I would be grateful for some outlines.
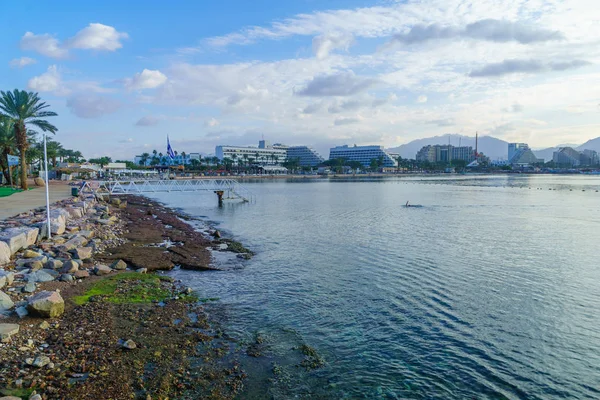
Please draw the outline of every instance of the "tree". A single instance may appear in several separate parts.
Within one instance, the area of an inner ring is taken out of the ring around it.
[[[141,154],[139,164],[143,166],[145,166],[150,156],[149,153],[145,152],[146,153]]]
[[[403,160],[401,156],[398,156],[396,160],[397,162],[397,173],[401,172],[400,171],[401,165],[402,167],[402,162]]]
[[[24,91],[16,89],[12,92],[8,92],[0,91],[0,114],[4,114],[13,120],[16,143],[20,154],[21,174],[21,186],[25,191],[28,187],[27,182],[27,171],[26,152],[29,144],[27,135],[28,131],[27,127],[31,125],[40,129],[44,132],[49,132],[54,134],[58,129],[43,118],[58,116],[55,112],[45,110],[50,106],[44,102],[42,102],[37,93]]]
[[[103,157],[90,159],[89,158],[89,162],[94,164],[98,164],[102,167],[101,168],[108,164],[112,162],[112,160],[110,157],[104,156]]]
[[[8,163],[8,155],[16,151],[16,142],[14,128],[14,124],[12,119],[5,117],[0,117],[0,167],[6,181],[10,180],[9,168]]]
[[[379,164],[378,160],[374,158],[370,160],[370,168],[373,172],[377,171]]]
[[[348,166],[353,170],[358,170],[362,168],[363,166],[361,162],[357,161],[350,161],[345,164]]]

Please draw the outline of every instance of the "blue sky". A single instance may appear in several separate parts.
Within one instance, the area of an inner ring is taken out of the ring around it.
[[[380,144],[391,147],[422,137],[452,133],[492,135],[508,141],[524,141],[535,147],[582,142],[600,135],[599,12],[592,0],[490,0],[264,1],[110,1],[96,2],[64,1],[49,3],[26,1],[4,3],[0,21],[6,28],[0,38],[0,89],[22,88],[39,92],[59,115],[54,121],[59,130],[57,137],[66,147],[80,149],[88,158],[103,155],[129,159],[143,151],[163,150],[167,133],[177,151],[212,153],[216,144],[255,145],[263,135],[273,142],[312,145],[327,156],[327,147],[343,144]]]

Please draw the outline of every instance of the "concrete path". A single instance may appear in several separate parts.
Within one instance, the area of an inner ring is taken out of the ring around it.
[[[45,206],[46,202],[45,195],[45,189],[42,187],[37,187],[30,185],[29,187],[34,189],[23,192],[19,192],[7,197],[0,198],[0,221],[18,214],[24,212],[40,207]],[[66,182],[59,182],[51,182],[49,188],[49,195],[51,203],[71,197],[71,186]]]

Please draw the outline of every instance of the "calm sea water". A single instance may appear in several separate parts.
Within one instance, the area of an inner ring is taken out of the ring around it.
[[[195,193],[160,195],[157,199],[211,222],[258,253],[250,262],[224,262],[227,271],[204,273],[181,271],[174,273],[197,289],[202,296],[220,298],[208,308],[222,317],[227,331],[244,342],[259,333],[268,339],[267,358],[247,365],[252,379],[243,397],[390,398],[445,399],[454,398],[525,399],[600,398],[600,267],[598,263],[600,220],[600,176],[522,176],[389,179],[358,182],[319,180],[247,183],[258,199],[253,204],[229,203],[218,209],[214,196]],[[306,371],[286,361],[301,342],[314,347],[327,362],[322,369]],[[284,378],[269,379],[273,363],[284,366]],[[407,200],[423,208],[403,208]]]

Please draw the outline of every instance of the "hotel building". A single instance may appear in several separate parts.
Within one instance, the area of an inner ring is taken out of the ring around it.
[[[348,161],[358,161],[366,167],[369,167],[372,159],[383,159],[383,167],[395,167],[398,163],[390,154],[385,151],[383,146],[356,146],[350,147],[346,145],[342,146],[338,146],[330,149],[329,160],[340,158],[346,159]]]
[[[315,150],[310,147],[306,146],[292,146],[287,148],[287,160],[298,159],[300,167],[314,167],[320,164],[324,161],[323,157],[318,154]]]

